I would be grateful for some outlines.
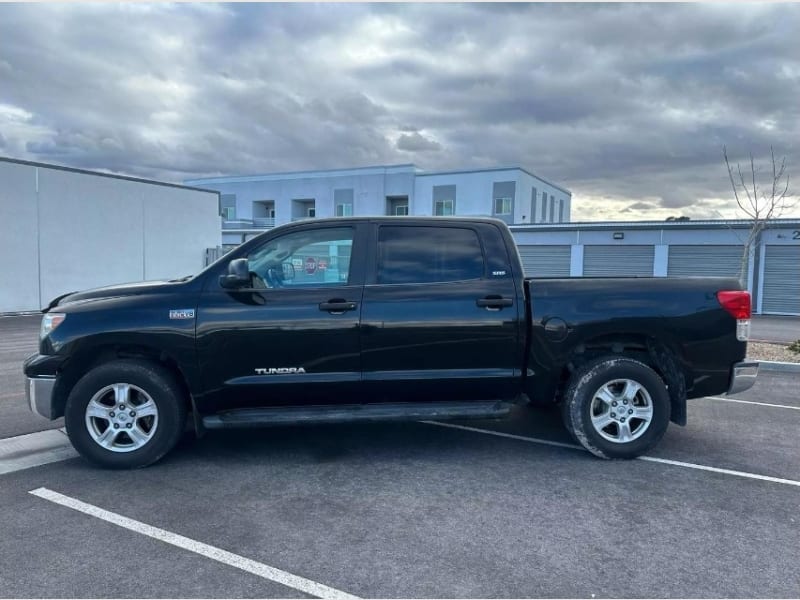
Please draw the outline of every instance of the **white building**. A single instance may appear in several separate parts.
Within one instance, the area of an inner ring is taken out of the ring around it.
[[[203,267],[205,248],[220,245],[218,192],[189,187],[5,158],[0,158],[0,306],[0,313],[39,310],[56,296],[72,291],[119,283],[177,277],[198,272]]]
[[[223,245],[235,245],[269,227],[300,219],[317,217],[387,215],[451,215],[496,216],[510,224],[561,223],[570,221],[571,192],[519,167],[433,172],[425,172],[411,164],[344,169],[209,178],[188,180],[187,184],[218,190],[221,194]]]

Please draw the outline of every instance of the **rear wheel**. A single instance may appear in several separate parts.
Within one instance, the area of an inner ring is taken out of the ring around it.
[[[99,365],[81,378],[70,393],[65,410],[65,424],[72,444],[84,458],[100,466],[119,469],[143,467],[156,462],[175,446],[181,435],[186,418],[186,402],[181,389],[170,372],[157,364],[136,360],[121,360]]]
[[[567,429],[580,444],[597,456],[604,458],[634,458],[646,452],[659,442],[668,426],[670,414],[670,403],[667,389],[663,381],[655,371],[643,363],[629,358],[604,357],[585,364],[573,374],[566,391],[562,408],[562,416]]]

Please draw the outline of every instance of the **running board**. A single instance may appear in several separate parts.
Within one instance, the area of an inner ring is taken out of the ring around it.
[[[389,403],[368,405],[290,406],[233,410],[203,417],[202,421],[205,428],[212,429],[258,427],[274,425],[337,423],[368,421],[408,421],[433,419],[494,418],[504,417],[509,414],[514,404],[510,402],[494,401],[477,401],[472,402]]]

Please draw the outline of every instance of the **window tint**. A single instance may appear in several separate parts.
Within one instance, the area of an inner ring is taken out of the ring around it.
[[[288,234],[271,241],[250,253],[248,258],[252,281],[254,288],[270,288],[313,287],[335,285],[345,285],[349,277],[350,261],[353,238],[353,229],[349,227],[310,230]]]
[[[468,229],[437,227],[402,227],[384,226],[379,229],[377,282],[383,284],[444,282],[481,278],[484,273],[484,262],[479,240],[475,231]]]

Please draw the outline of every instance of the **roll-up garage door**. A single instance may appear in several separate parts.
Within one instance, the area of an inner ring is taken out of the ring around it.
[[[739,277],[740,265],[744,246],[738,245],[669,245],[668,277],[681,276],[704,276]]]
[[[570,277],[570,265],[571,247],[567,245],[522,245],[518,247],[526,277]]]
[[[800,246],[780,245],[765,245],[765,257],[762,304],[762,313],[800,315]]]
[[[617,276],[653,276],[654,245],[598,245],[594,246],[586,245],[584,249],[584,276],[590,277]]]

